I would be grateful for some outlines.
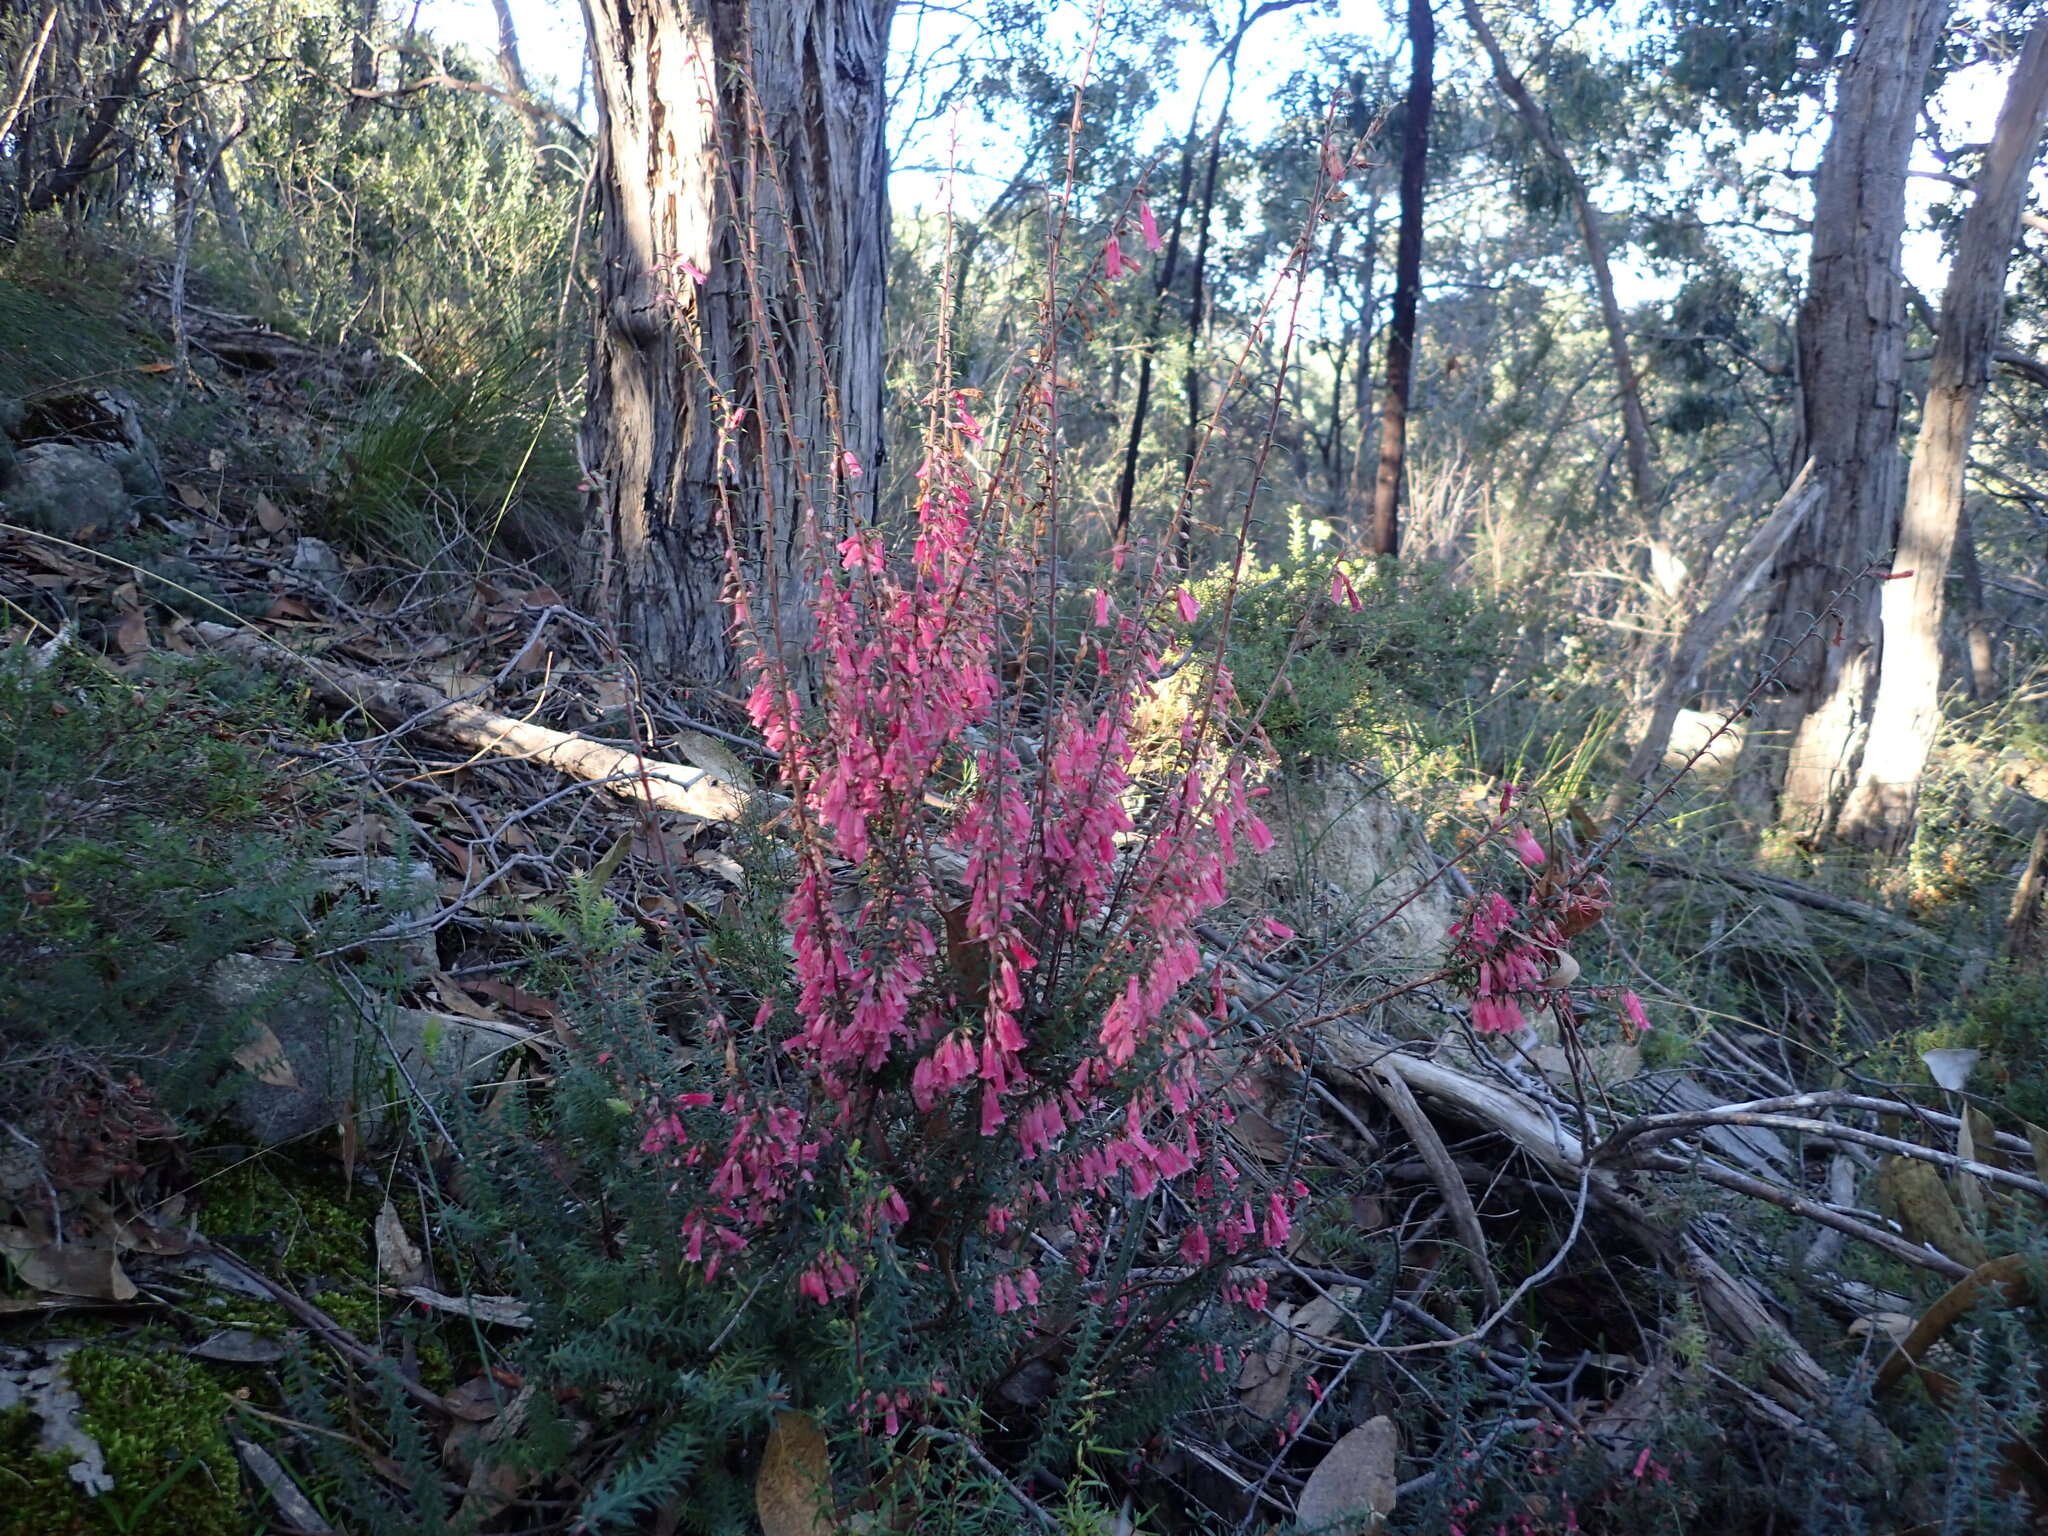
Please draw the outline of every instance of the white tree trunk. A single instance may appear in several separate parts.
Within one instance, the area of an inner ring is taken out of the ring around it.
[[[1900,257],[1908,167],[1930,67],[1948,15],[1949,0],[1862,0],[1851,51],[1839,68],[1830,134],[1816,178],[1808,288],[1797,320],[1802,448],[1829,489],[1829,501],[1787,543],[1777,562],[1764,656],[1779,666],[1777,695],[1762,707],[1738,779],[1739,797],[1806,835],[1823,834],[1847,784],[1875,677],[1878,595],[1858,579],[1889,553],[1895,541],[1902,475],[1897,443],[1906,330]],[[1834,604],[1834,615],[1814,634],[1815,620]]]
[[[2048,119],[2048,21],[2037,22],[2021,52],[1964,220],[1946,286],[1918,441],[1914,452],[1891,581],[1882,590],[1882,672],[1857,782],[1841,818],[1842,836],[1873,847],[1897,851],[1911,835],[1921,777],[1939,727],[1944,589],[1963,511],[1966,467],[1975,421],[1994,358],[2011,254],[2018,236],[2027,185]]]

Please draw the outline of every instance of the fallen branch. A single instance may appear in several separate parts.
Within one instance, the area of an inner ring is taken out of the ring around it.
[[[1963,1174],[2048,1199],[2048,1185],[2038,1179],[1973,1159],[1836,1122],[1781,1111],[1815,1106],[1821,1095],[1799,1095],[1703,1110],[1641,1117],[1623,1125],[1592,1151],[1592,1163],[1622,1166],[1621,1153],[1632,1145],[1653,1146],[1703,1128],[1720,1125],[1751,1126],[1802,1133],[1836,1142],[1853,1142],[1899,1156],[1914,1158]]]
[[[480,1408],[446,1398],[397,1370],[387,1358],[367,1346],[325,1312],[246,1263],[230,1251],[202,1239],[195,1242],[193,1252],[206,1254],[264,1293],[311,1330],[332,1349],[359,1368],[374,1374],[387,1374],[400,1391],[424,1407],[456,1420],[476,1421],[494,1415],[495,1408]]]
[[[191,632],[214,650],[308,684],[323,703],[343,711],[359,711],[390,729],[412,729],[485,755],[535,762],[654,808],[718,822],[736,822],[752,804],[777,805],[777,798],[737,789],[701,769],[648,758],[567,733],[495,713],[416,682],[377,676],[291,651],[258,632],[201,622]]]
[[[1673,1156],[1656,1155],[1642,1159],[1636,1166],[1672,1173],[1690,1173],[1738,1193],[1764,1200],[1834,1232],[1873,1246],[1908,1264],[1955,1279],[1972,1273],[1969,1267],[1938,1252],[1771,1183],[1736,1170],[1707,1163],[1695,1163]]]
[[[1454,1227],[1470,1252],[1473,1269],[1480,1281],[1487,1312],[1499,1311],[1502,1296],[1493,1273],[1484,1233],[1468,1190],[1445,1145],[1399,1071],[1383,1067],[1371,1075],[1370,1083],[1410,1136],[1444,1198]]]
[[[1828,483],[1815,475],[1813,462],[1808,460],[1771,514],[1760,525],[1731,562],[1721,592],[1691,618],[1665,666],[1665,678],[1656,695],[1647,727],[1610,796],[1603,814],[1608,818],[1618,815],[1631,789],[1647,780],[1665,756],[1683,697],[1713,646],[1785,543],[1827,495]]]
[[[1718,866],[1705,866],[1641,853],[1629,855],[1629,861],[1652,875],[1713,881],[1780,898],[1805,907],[1875,926],[1942,951],[1957,952],[1955,947],[1913,923],[1879,907],[1845,898],[1788,878]]]

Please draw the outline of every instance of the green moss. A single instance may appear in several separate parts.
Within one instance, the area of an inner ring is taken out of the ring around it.
[[[349,1186],[335,1174],[280,1156],[249,1160],[205,1182],[199,1225],[209,1236],[230,1240],[251,1262],[293,1285],[349,1332],[373,1346],[393,1321],[394,1301],[380,1292],[373,1231],[379,1200],[373,1191]],[[421,1328],[414,1342],[421,1381],[439,1390],[455,1384],[458,1354],[443,1337],[445,1319]],[[281,1311],[268,1303],[224,1296],[206,1307],[207,1319],[261,1330],[279,1326]],[[414,1212],[404,1212],[410,1226]]]
[[[79,1427],[100,1446],[114,1488],[96,1498],[85,1493],[68,1475],[68,1460],[39,1450],[37,1416],[23,1409],[0,1417],[0,1536],[225,1536],[246,1530],[237,1462],[222,1423],[223,1395],[198,1366],[177,1357],[131,1355],[95,1345],[68,1355],[65,1368],[83,1406]]]
[[[274,1258],[276,1271],[294,1280],[315,1279],[326,1285],[375,1285],[374,1223],[378,1205],[369,1191],[352,1188],[336,1176],[302,1166],[291,1159],[273,1156],[248,1160],[204,1182],[200,1228],[210,1236],[236,1239],[247,1256]]]

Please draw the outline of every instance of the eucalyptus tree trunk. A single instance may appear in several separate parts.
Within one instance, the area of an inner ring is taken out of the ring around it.
[[[1964,219],[1948,277],[1891,579],[1881,593],[1882,645],[1881,673],[1858,777],[1841,819],[1842,836],[1869,846],[1896,852],[1910,838],[1922,774],[1941,721],[1940,692],[1945,585],[1962,516],[1969,449],[1999,336],[2010,257],[2019,234],[2027,187],[2048,118],[2048,21],[2036,23],[2021,51]]]
[[[1815,183],[1808,286],[1796,323],[1801,415],[1800,448],[1828,489],[1828,502],[1789,539],[1771,575],[1771,619],[1764,642],[1765,659],[1779,664],[1776,693],[1761,705],[1736,788],[1743,801],[1807,837],[1824,836],[1847,787],[1874,680],[1879,638],[1879,598],[1873,582],[1858,580],[1891,553],[1899,510],[1901,466],[1897,442],[1907,330],[1900,259],[1908,165],[1928,75],[1950,0],[1863,0],[1852,49],[1839,68],[1832,124]]]
[[[883,72],[892,0],[585,0],[600,120],[598,305],[580,450],[591,485],[589,586],[637,662],[675,684],[721,685],[733,677],[738,659],[725,600],[731,549],[758,623],[772,625],[786,656],[796,656],[807,634],[809,524],[830,540],[868,514],[881,443],[882,323],[887,233]]]
[[[1373,552],[1393,557],[1399,553],[1399,508],[1405,456],[1420,282],[1429,131],[1434,99],[1435,19],[1430,0],[1409,0],[1407,21],[1412,63],[1402,128],[1395,286],[1386,350],[1386,376],[1372,526]]]

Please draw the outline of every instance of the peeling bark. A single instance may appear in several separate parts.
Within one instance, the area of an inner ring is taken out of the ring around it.
[[[1948,14],[1949,0],[1864,0],[1852,49],[1839,68],[1832,127],[1816,179],[1808,287],[1796,324],[1801,400],[1801,448],[1829,488],[1829,501],[1787,543],[1772,574],[1772,617],[1763,646],[1766,662],[1780,662],[1778,693],[1760,707],[1753,745],[1783,744],[1780,750],[1746,750],[1737,794],[1756,810],[1807,836],[1824,835],[1846,788],[1867,714],[1878,645],[1878,592],[1857,579],[1889,556],[1897,524],[1902,476],[1898,442],[1907,325],[1900,259],[1908,165],[1932,60]],[[1808,631],[1840,594],[1835,617],[1819,635]]]

